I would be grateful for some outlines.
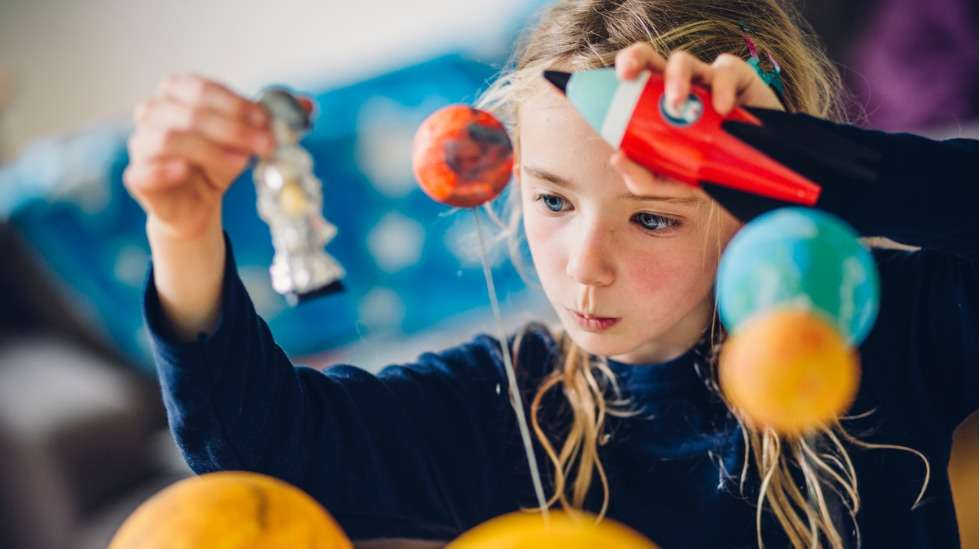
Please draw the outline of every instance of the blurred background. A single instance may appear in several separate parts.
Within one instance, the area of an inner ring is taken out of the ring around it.
[[[324,182],[325,216],[341,230],[328,249],[349,271],[346,293],[291,309],[271,288],[267,272],[273,254],[268,231],[256,214],[251,172],[246,172],[225,198],[225,221],[246,287],[283,349],[299,363],[315,366],[348,361],[372,370],[492,329],[471,215],[442,208],[417,191],[410,169],[411,139],[420,120],[445,103],[472,102],[505,62],[518,31],[545,2],[515,0],[311,1],[201,0],[190,2],[136,0],[1,0],[0,5],[0,308],[0,475],[0,548],[103,548],[123,519],[150,494],[189,474],[169,437],[139,307],[149,259],[142,212],[121,187],[132,108],[170,72],[198,72],[251,96],[269,84],[284,85],[315,98],[319,114],[304,144],[314,156],[317,176]],[[800,6],[844,73],[852,115],[860,125],[940,137],[977,136],[977,4],[958,0],[820,1]],[[975,416],[959,428],[951,467],[964,547],[977,547],[977,425]],[[490,254],[508,325],[550,315],[538,291],[522,282],[499,248]]]

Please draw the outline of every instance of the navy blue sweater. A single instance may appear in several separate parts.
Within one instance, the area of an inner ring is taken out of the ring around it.
[[[422,354],[414,363],[387,367],[376,376],[349,364],[319,370],[293,365],[256,312],[237,273],[229,243],[221,300],[221,320],[215,331],[192,342],[177,342],[167,327],[150,274],[144,305],[171,429],[190,467],[198,473],[222,470],[251,470],[279,477],[306,490],[336,517],[352,538],[399,537],[449,539],[490,517],[537,504],[509,400],[498,342],[485,334],[442,352]],[[957,547],[958,535],[946,467],[954,428],[977,407],[977,142],[941,142],[869,132],[859,136],[886,151],[878,184],[855,191],[857,198],[837,211],[866,234],[888,236],[923,247],[921,251],[874,250],[881,279],[881,309],[875,328],[860,348],[864,379],[851,413],[875,411],[866,418],[845,422],[846,428],[866,441],[909,446],[926,454],[932,466],[932,477],[922,504],[911,510],[925,473],[920,459],[904,451],[849,448],[857,473],[862,503],[858,521],[864,547]],[[759,479],[752,466],[744,494],[737,484],[745,446],[737,423],[704,380],[702,344],[686,353],[665,363],[638,366],[610,363],[626,392],[644,412],[637,417],[612,420],[610,441],[599,449],[610,483],[609,516],[633,527],[665,547],[755,547],[755,504]],[[516,358],[521,389],[528,401],[556,358],[556,343],[544,327],[531,325]],[[569,414],[555,391],[547,402],[546,426],[558,435]],[[763,526],[768,546],[787,546],[777,521],[766,511]],[[586,507],[598,509],[598,482],[594,482]],[[853,529],[844,512],[837,523],[845,538]],[[548,482],[549,461],[536,448]]]

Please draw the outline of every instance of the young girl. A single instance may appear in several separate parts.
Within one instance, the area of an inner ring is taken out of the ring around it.
[[[541,76],[544,69],[577,70],[613,65],[625,80],[647,69],[664,72],[672,98],[684,98],[693,81],[712,88],[714,107],[723,113],[738,105],[780,109],[838,119],[839,77],[795,17],[774,0],[749,2],[673,0],[560,1],[546,12],[517,51],[515,67],[486,93],[484,104],[510,123],[516,146],[515,180],[510,195],[512,229],[526,238],[541,285],[562,324],[558,329],[531,324],[509,339],[551,505],[585,509],[626,523],[665,547],[831,546],[952,547],[959,543],[946,468],[952,430],[977,407],[976,142],[935,142],[909,135],[889,135],[818,120],[825,128],[876,152],[875,178],[865,185],[827,184],[825,206],[869,236],[883,236],[923,248],[918,251],[874,250],[881,278],[881,308],[874,331],[860,349],[864,380],[850,415],[808,441],[788,439],[743,424],[716,387],[716,351],[725,336],[716,317],[712,290],[719,253],[742,223],[701,190],[660,179],[609,148]],[[408,537],[447,540],[491,517],[537,504],[509,397],[499,343],[488,335],[374,375],[342,364],[322,371],[293,367],[258,316],[236,272],[231,243],[222,235],[220,197],[253,155],[271,150],[266,112],[222,86],[191,75],[166,79],[155,96],[138,107],[125,184],[146,211],[153,266],[144,301],[172,431],[193,471],[250,470],[273,475],[305,489],[337,518],[351,537]],[[746,33],[783,68],[781,98],[747,64]]]

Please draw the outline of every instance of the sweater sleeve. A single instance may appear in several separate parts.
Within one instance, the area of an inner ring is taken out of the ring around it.
[[[977,410],[978,362],[978,273],[976,264],[952,254],[925,248],[918,251],[873,249],[879,272],[881,287],[881,305],[875,328],[861,352],[870,351],[867,374],[879,391],[886,391],[880,397],[907,411],[920,410],[923,429],[934,430],[939,437],[948,436],[969,415]]]
[[[972,139],[934,140],[906,133],[887,133],[833,122],[804,114],[765,109],[748,109],[764,123],[760,126],[732,121],[723,123],[725,131],[821,186],[822,190],[816,206],[842,217],[864,236],[884,236],[901,243],[977,258],[978,143]],[[704,190],[744,222],[774,208],[794,205],[704,181]]]
[[[977,254],[978,195],[977,140],[960,139],[937,141],[910,134],[892,134],[836,124],[834,130],[871,151],[875,159],[873,177],[851,185],[828,185],[820,205],[848,221],[864,236],[880,236],[921,248],[914,251],[874,250],[881,280],[882,303],[878,321],[887,332],[888,364],[909,364],[908,370],[898,368],[890,372],[888,386],[906,387],[908,403],[919,402],[932,425],[942,426],[941,432],[949,433],[977,407],[978,361],[978,277]]]
[[[508,421],[514,421],[495,386],[503,382],[497,340],[484,336],[442,353],[425,353],[413,364],[390,366],[376,376],[354,366],[338,365],[321,371],[294,365],[275,342],[265,321],[258,316],[236,270],[227,236],[228,259],[223,281],[220,322],[214,332],[187,343],[176,341],[167,327],[150,274],[143,305],[172,432],[189,466],[198,474],[218,470],[248,470],[276,476],[306,490],[334,515],[352,538],[396,536],[447,539],[489,516],[499,453],[496,445]]]
[[[839,215],[853,225],[860,234],[868,236],[883,236],[898,242],[937,251],[949,252],[976,261],[977,254],[978,190],[978,146],[976,140],[960,139],[937,141],[910,134],[891,134],[844,125],[834,125],[839,133],[848,135],[857,143],[871,150],[878,160],[873,167],[874,176],[865,181],[851,185],[828,185],[819,206]]]
[[[876,250],[876,258],[881,279],[882,307],[878,322],[893,327],[892,350],[905,348],[906,360],[892,360],[891,364],[909,363],[909,371],[892,371],[895,381],[911,388],[913,401],[922,402],[930,419],[948,433],[977,408],[978,362],[978,280],[977,249],[978,199],[977,140],[960,139],[937,141],[910,134],[892,134],[838,125],[840,130],[879,154],[876,177],[864,184],[845,189],[834,185],[824,204],[854,225],[861,235],[881,236],[921,248],[915,251]]]

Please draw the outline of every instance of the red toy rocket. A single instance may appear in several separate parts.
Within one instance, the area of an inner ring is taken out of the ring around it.
[[[623,151],[632,160],[652,171],[694,186],[709,182],[784,202],[812,206],[819,199],[821,187],[725,131],[723,123],[737,122],[759,126],[763,123],[747,110],[736,108],[723,118],[712,106],[710,92],[695,85],[685,103],[675,112],[667,107],[663,76],[646,71],[632,81],[620,81],[612,67],[571,73],[546,70],[545,77],[565,94],[574,107],[610,145]]]

